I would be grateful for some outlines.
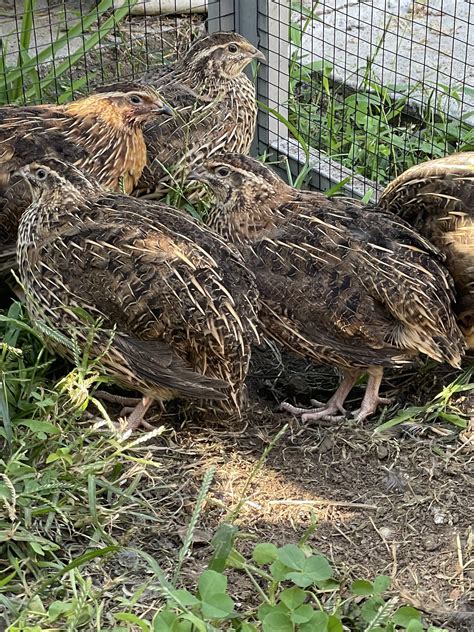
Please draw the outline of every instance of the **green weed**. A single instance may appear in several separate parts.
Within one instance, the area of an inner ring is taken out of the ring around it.
[[[316,2],[312,9],[302,8],[300,3],[296,3],[293,9],[306,18],[301,25],[290,24],[290,41],[294,49],[289,63],[289,131],[298,141],[301,136],[307,146],[319,149],[356,172],[381,184],[385,184],[408,168],[423,161],[458,151],[474,151],[474,128],[466,121],[474,112],[467,112],[458,120],[446,116],[442,101],[447,97],[461,102],[460,91],[440,84],[436,90],[424,91],[423,105],[416,109],[411,98],[414,92],[421,89],[420,85],[382,85],[375,73],[373,60],[383,42],[383,33],[371,59],[367,60],[363,77],[355,91],[337,83],[333,75],[334,65],[324,59],[305,64],[302,54],[302,39],[315,17]],[[465,87],[466,94],[472,94],[472,89]],[[297,129],[297,135],[293,134],[292,129]]]
[[[243,632],[340,632],[347,629],[356,632],[392,632],[404,630],[411,632],[441,632],[441,628],[424,624],[421,613],[414,608],[400,604],[398,598],[388,595],[391,579],[386,576],[377,576],[373,582],[359,579],[346,586],[336,580],[334,571],[326,557],[314,550],[306,542],[308,535],[314,532],[315,525],[305,534],[298,545],[290,544],[278,547],[271,543],[260,542],[255,545],[250,560],[242,555],[234,544],[239,535],[236,528],[224,523],[218,530],[220,547],[230,551],[225,559],[225,568],[246,576],[252,585],[258,605],[239,611],[232,597],[227,576],[221,571],[212,570],[211,564],[201,573],[194,591],[163,583],[161,571],[155,574],[167,603],[158,609],[152,620],[137,616],[129,611],[118,612],[114,618],[119,622],[133,623],[145,632],[209,632],[217,630],[239,630]]]
[[[474,392],[474,384],[472,381],[472,376],[474,372],[474,365],[464,371],[452,382],[444,386],[441,391],[433,399],[423,406],[410,407],[399,411],[397,415],[391,419],[377,427],[374,432],[379,433],[383,432],[400,424],[404,424],[408,429],[411,426],[416,429],[420,427],[420,423],[427,424],[437,421],[444,421],[454,425],[457,428],[466,429],[469,422],[469,413],[461,411],[458,406],[452,403],[453,396],[463,393]]]

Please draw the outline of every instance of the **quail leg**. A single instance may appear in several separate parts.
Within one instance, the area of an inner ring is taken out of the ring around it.
[[[280,408],[296,416],[300,416],[303,422],[318,420],[322,420],[337,421],[344,418],[346,411],[344,407],[344,403],[362,371],[345,371],[343,380],[334,394],[325,405],[314,401],[318,407],[308,409],[295,407],[287,403],[281,403]]]
[[[100,390],[95,391],[95,396],[100,399],[109,402],[113,403],[117,403],[125,407],[130,407],[131,410],[139,404],[143,399],[139,397],[127,397],[110,393],[106,391]]]
[[[142,426],[150,431],[154,427],[143,419],[150,406],[153,404],[154,400],[153,398],[145,396],[135,407],[132,411],[127,418],[127,425],[126,432],[130,433]]]
[[[122,422],[114,425],[120,433],[127,437],[135,430],[141,426],[151,431],[154,427],[144,420],[144,416],[151,405],[154,401],[151,397],[136,398],[130,398],[112,394],[104,391],[98,390],[95,394],[99,399],[120,404],[124,407],[119,414],[119,418]],[[104,425],[105,421],[100,421],[98,427]],[[126,422],[125,431],[123,430],[124,422]]]
[[[392,398],[383,398],[378,395],[383,376],[383,367],[371,367],[369,370],[369,377],[363,400],[360,408],[353,413],[354,418],[358,421],[363,421],[372,414],[376,412],[377,408],[380,404],[388,404],[392,402]]]

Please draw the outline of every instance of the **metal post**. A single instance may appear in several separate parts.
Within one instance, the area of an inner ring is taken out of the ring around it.
[[[257,8],[255,0],[235,0],[236,8],[236,30],[253,44],[254,46],[259,47],[259,39],[257,27]]]
[[[270,107],[276,109],[286,116],[287,87],[278,87],[281,82],[287,83],[288,73],[287,69],[288,61],[287,50],[289,21],[288,0],[273,1],[267,0],[225,0],[220,1],[210,0],[208,8],[209,31],[224,30],[233,30],[241,34],[264,53],[268,63],[261,65],[257,82],[257,97]],[[279,136],[286,135],[286,128],[266,111],[259,111],[257,129],[265,130],[264,134],[257,134],[250,153],[257,154],[262,144],[268,147],[270,139],[275,140]],[[247,72],[251,78],[252,69],[248,68]]]
[[[235,0],[235,5],[236,11],[235,15],[236,19],[236,30],[255,46],[261,50],[262,48],[258,28],[258,6],[256,0]],[[258,135],[256,132],[250,151],[251,154],[258,155]],[[259,88],[259,78],[265,71],[265,65],[260,65],[259,72],[257,79],[257,99]],[[249,66],[246,71],[249,78],[254,79],[253,68]],[[264,50],[262,52],[267,53]],[[258,122],[257,127],[258,130]]]
[[[321,190],[328,189],[345,177],[351,180],[342,188],[345,192],[356,197],[362,197],[368,188],[373,188],[376,197],[381,188],[373,182],[355,174],[333,159],[326,158],[316,150],[310,149],[308,157],[298,142],[289,135],[287,126],[277,118],[288,119],[289,81],[289,61],[290,51],[289,32],[291,15],[290,10],[290,0],[209,0],[208,11],[209,31],[224,30],[232,30],[240,33],[261,50],[266,55],[267,63],[261,64],[257,82],[257,98],[261,104],[258,114],[256,135],[251,151],[252,155],[266,154],[277,160],[285,157],[294,176],[298,175],[303,165],[308,161],[311,167],[308,184],[312,187]],[[286,169],[282,168],[281,175],[286,176]],[[266,109],[272,109],[278,116]]]
[[[259,48],[266,55],[267,63],[261,67],[261,71],[258,78],[257,89],[258,98],[266,107],[274,110],[286,120],[288,113],[288,106],[289,56],[290,52],[289,41],[290,13],[289,0],[257,0],[257,27],[259,38]],[[280,140],[288,138],[288,128],[273,114],[268,112],[264,106],[259,112],[257,126],[258,153],[267,151]]]

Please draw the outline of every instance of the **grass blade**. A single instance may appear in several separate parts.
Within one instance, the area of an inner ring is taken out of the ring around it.
[[[12,446],[13,436],[13,432],[9,410],[8,397],[6,383],[3,378],[0,382],[0,418],[3,423],[3,427],[5,432],[5,436],[9,445]]]
[[[247,479],[243,488],[240,499],[235,508],[231,510],[225,518],[223,522],[232,523],[238,516],[240,510],[246,501],[246,496],[249,488],[253,480],[261,469],[271,451],[280,440],[286,433],[288,429],[288,424],[285,424],[281,429],[266,447],[263,453],[255,465]]]
[[[183,564],[191,546],[194,532],[198,521],[207,495],[215,474],[215,467],[211,467],[205,473],[190,522],[187,530],[183,544],[178,555],[178,559],[175,571],[173,575],[173,583],[176,584]]]
[[[32,599],[54,583],[68,572],[81,566],[93,560],[121,550],[119,546],[112,545],[105,547],[89,551],[80,556],[65,566],[58,572],[53,575],[40,585],[40,586],[34,593],[30,599]]]

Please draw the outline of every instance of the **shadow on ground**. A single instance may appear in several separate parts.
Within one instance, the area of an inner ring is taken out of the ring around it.
[[[155,479],[141,493],[156,510],[157,524],[135,522],[119,535],[124,545],[142,547],[154,556],[166,570],[172,571],[205,471],[214,464],[217,472],[195,534],[191,558],[184,567],[184,580],[192,587],[211,555],[210,538],[223,517],[238,502],[246,482],[259,457],[286,422],[290,427],[254,480],[237,523],[246,536],[237,546],[242,553],[249,554],[256,542],[269,541],[279,545],[299,541],[315,516],[319,525],[310,542],[330,559],[340,579],[373,578],[378,574],[391,575],[395,594],[426,613],[435,623],[456,630],[471,630],[474,620],[472,604],[472,517],[473,477],[469,474],[473,459],[472,444],[462,442],[454,426],[430,426],[412,435],[401,430],[379,435],[372,434],[379,420],[358,424],[351,422],[304,427],[276,409],[276,400],[283,395],[284,386],[304,404],[305,397],[327,395],[337,382],[332,372],[300,366],[295,379],[293,361],[284,358],[284,369],[270,358],[255,363],[249,389],[253,405],[247,419],[229,428],[188,422],[179,427],[161,419],[169,429],[158,444],[149,445],[149,457],[162,464],[167,488],[163,489]],[[389,377],[385,390],[398,395],[391,411],[385,411],[388,419],[400,404],[413,405],[429,399],[428,383],[437,393],[447,376],[441,370],[434,376],[428,372],[415,380],[413,373]],[[126,555],[110,569],[111,581],[123,581],[123,590],[130,593],[143,582],[144,564]],[[251,605],[255,591],[245,578],[233,571],[230,576],[231,594],[238,603]],[[460,404],[472,408],[472,394],[466,394]],[[150,600],[156,602],[157,595],[150,592]]]

